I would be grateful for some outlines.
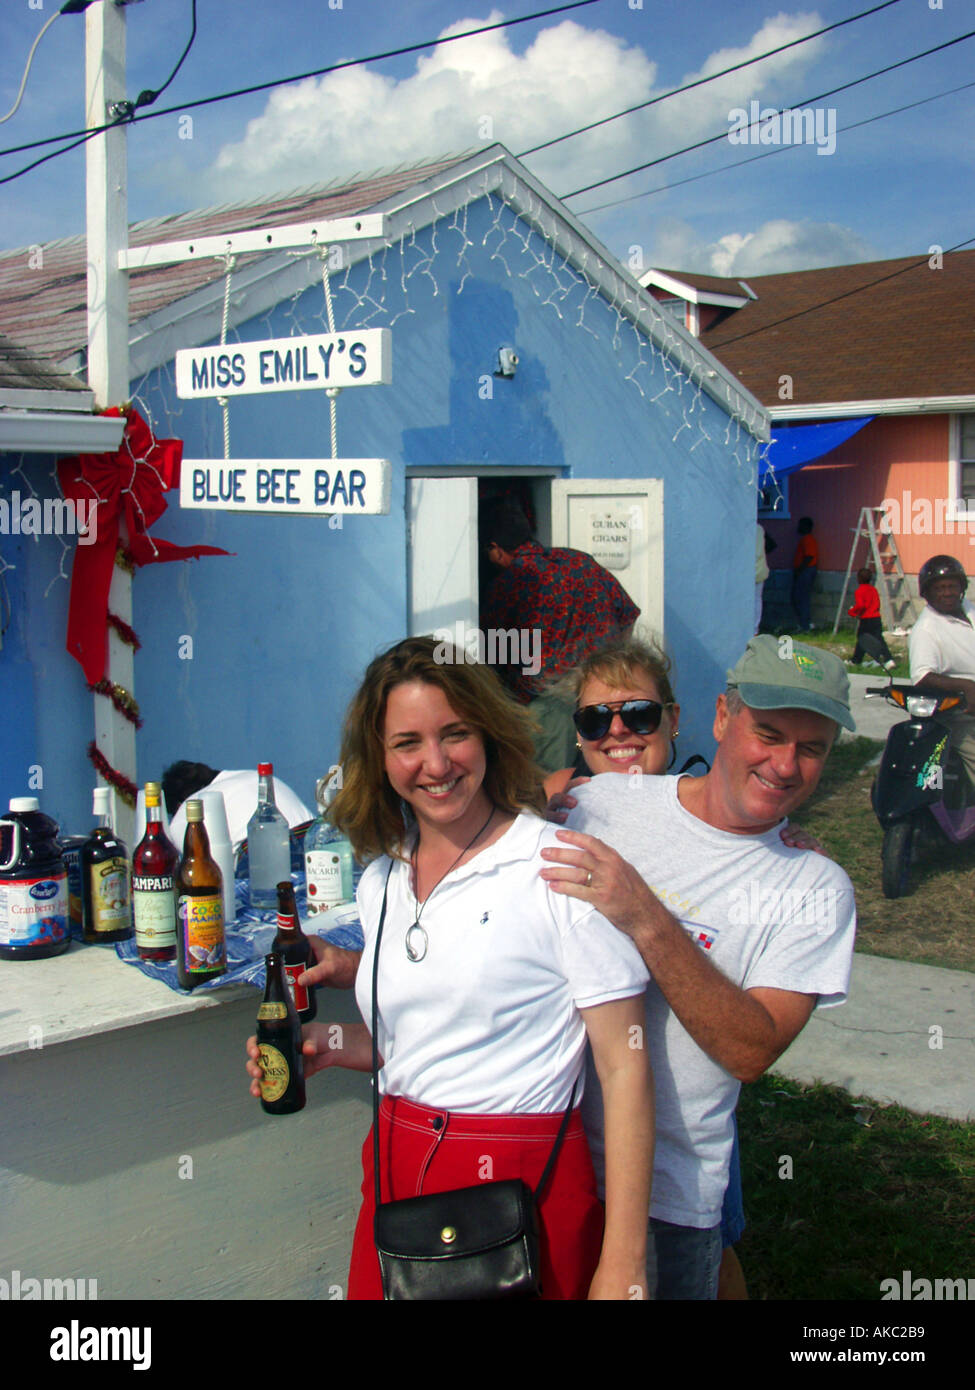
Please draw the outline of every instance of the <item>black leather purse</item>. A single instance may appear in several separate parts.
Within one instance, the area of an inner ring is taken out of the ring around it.
[[[373,963],[372,1018],[373,1130],[375,1205],[374,1234],[386,1300],[490,1300],[540,1297],[541,1293],[538,1220],[535,1203],[550,1177],[570,1119],[576,1088],[575,1084],[558,1135],[541,1178],[534,1192],[522,1179],[482,1183],[469,1187],[385,1203],[381,1201],[379,1123],[378,1050],[377,1038],[378,1012],[377,993],[379,952],[386,911],[389,875],[387,877]]]

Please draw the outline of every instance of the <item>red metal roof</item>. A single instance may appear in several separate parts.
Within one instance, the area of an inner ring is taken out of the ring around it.
[[[36,246],[0,252],[0,330],[35,358],[53,368],[87,346],[86,277],[86,238],[80,235],[43,245],[39,259]],[[325,185],[243,202],[146,220],[130,225],[130,246],[189,239],[223,232],[306,222],[321,217],[339,217],[368,210],[393,195],[443,171],[461,161],[456,155],[433,162],[359,177],[338,186]],[[129,322],[133,323],[222,277],[224,270],[221,261],[211,258],[132,271],[129,277]],[[256,254],[238,258],[238,266],[257,258]]]

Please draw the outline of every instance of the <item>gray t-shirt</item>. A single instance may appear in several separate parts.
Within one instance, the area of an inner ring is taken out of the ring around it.
[[[755,837],[719,831],[687,812],[677,800],[678,777],[626,777],[608,772],[575,791],[579,805],[569,814],[568,825],[602,840],[631,862],[716,968],[742,989],[769,988],[818,995],[817,1008],[844,1003],[847,994],[855,928],[854,890],[844,870],[822,855],[785,847],[776,828]],[[678,1225],[707,1228],[719,1223],[733,1139],[732,1119],[741,1084],[692,1041],[651,978],[646,994],[647,1036],[656,1085],[656,1144],[651,1215]],[[601,1094],[592,1068],[582,1109],[597,1171],[601,1172],[603,1151]]]

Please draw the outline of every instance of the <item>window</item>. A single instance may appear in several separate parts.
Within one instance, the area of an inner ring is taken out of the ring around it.
[[[759,486],[757,514],[759,518],[788,519],[790,515],[789,506],[789,477],[785,476],[779,480],[769,479],[764,486]]]
[[[960,483],[959,496],[970,504],[975,500],[975,414],[967,414],[959,416],[959,442],[958,461],[960,472]]]
[[[949,495],[946,520],[975,519],[975,413],[950,415],[949,428]]]

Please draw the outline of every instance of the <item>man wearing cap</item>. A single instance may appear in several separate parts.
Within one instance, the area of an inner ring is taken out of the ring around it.
[[[802,1030],[814,1008],[838,1005],[846,1000],[855,925],[853,889],[844,871],[824,856],[788,847],[779,838],[781,823],[814,792],[839,726],[852,730],[847,673],[836,656],[788,639],[762,635],[752,639],[717,700],[714,733],[719,748],[706,777],[635,777],[621,790],[619,776],[604,773],[578,789],[564,849],[542,851],[553,866],[542,871],[554,889],[588,901],[634,940],[652,976],[646,998],[646,1028],[656,1085],[657,1123],[648,1271],[651,1297],[714,1299],[721,1253],[720,1216],[732,1144],[732,1121],[741,1082],[757,1080]],[[598,1086],[590,1075],[583,1104],[597,1171],[601,1162],[602,1120]]]
[[[943,716],[950,730],[951,749],[964,765],[968,780],[967,799],[975,802],[975,608],[965,597],[968,581],[964,568],[954,556],[936,555],[926,561],[919,572],[918,585],[925,607],[911,630],[909,644],[911,680],[914,685],[937,694],[956,693],[964,698],[958,709]]]

